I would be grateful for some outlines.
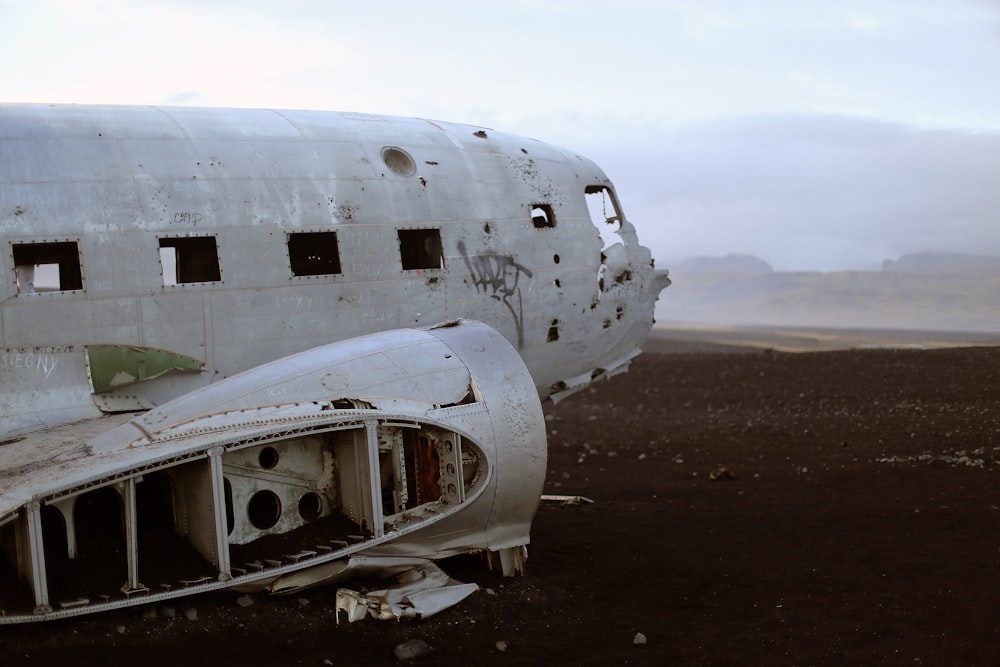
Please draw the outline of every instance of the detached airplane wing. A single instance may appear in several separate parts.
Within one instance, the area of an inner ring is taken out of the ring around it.
[[[298,589],[328,577],[327,569],[359,556],[435,559],[468,551],[489,550],[507,575],[521,569],[545,473],[546,443],[540,403],[530,375],[513,347],[499,333],[480,323],[458,322],[427,330],[397,330],[332,344],[269,363],[210,385],[147,412],[109,416],[26,435],[0,447],[3,488],[0,499],[0,535],[29,590],[5,600],[0,623],[57,618],[229,587],[240,589],[288,588],[292,574]]]

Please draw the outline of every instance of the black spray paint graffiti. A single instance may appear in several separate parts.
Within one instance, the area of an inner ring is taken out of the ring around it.
[[[502,255],[490,252],[470,257],[467,253],[464,242],[459,241],[458,248],[472,277],[476,289],[503,303],[513,316],[518,336],[517,345],[519,349],[523,346],[523,313],[521,293],[519,283],[521,275],[531,278],[533,272],[518,263],[509,255]]]

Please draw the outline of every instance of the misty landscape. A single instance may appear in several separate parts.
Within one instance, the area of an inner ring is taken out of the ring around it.
[[[673,285],[662,295],[656,311],[658,323],[699,323],[723,325],[786,326],[885,329],[914,329],[936,331],[997,332],[1000,328],[1000,256],[929,252],[905,255],[895,260],[885,259],[880,270],[818,272],[776,271],[764,260],[750,255],[693,258],[670,266]]]
[[[799,1],[559,0],[358,3],[171,0],[0,0],[0,78],[3,104],[136,105],[158,109],[264,109],[362,113],[375,128],[381,115],[463,123],[490,152],[501,131],[561,148],[568,162],[593,161],[657,268],[669,270],[671,283],[655,303],[655,325],[625,373],[593,372],[600,380],[564,400],[544,402],[544,493],[532,521],[526,576],[502,577],[481,553],[463,553],[437,562],[456,581],[479,587],[463,602],[419,621],[349,621],[338,586],[319,586],[284,596],[222,590],[68,618],[0,627],[0,666],[352,665],[425,665],[938,666],[1000,665],[1000,84],[1000,0]],[[539,236],[569,232],[532,225],[533,208],[572,212],[589,188],[538,187],[519,219],[530,235],[523,241],[494,220],[489,179],[460,189],[419,140],[413,144],[421,206],[465,198],[480,208],[468,219],[495,243],[481,257],[517,268]],[[161,177],[178,192],[235,191],[240,168],[289,185],[280,162],[249,156],[245,164],[211,164],[211,178]],[[27,346],[50,346],[87,325],[119,335],[134,310],[127,298],[108,320],[80,317],[34,333]],[[350,176],[377,165],[366,158],[346,166],[316,160],[310,188],[329,190],[331,207],[351,191]],[[194,302],[211,287],[166,283],[137,302],[143,338],[164,338],[149,323],[168,292]],[[288,231],[352,233],[364,224],[314,223],[299,189],[287,186]],[[366,313],[331,302],[336,325],[390,321],[419,293],[406,291]],[[72,212],[91,228],[147,229],[140,213],[109,217],[110,204]],[[211,326],[212,297],[186,324],[209,342],[258,336]],[[106,189],[115,175],[81,162],[68,192]],[[539,175],[548,169],[528,142],[518,155],[494,153],[497,172],[525,159]],[[11,171],[36,187],[52,177],[5,152]],[[0,228],[8,235],[30,216],[19,205],[0,209]],[[146,164],[123,166],[137,193],[158,178]],[[387,290],[381,248],[370,256],[373,298]],[[39,293],[61,285],[58,263],[34,276]],[[373,193],[402,174],[392,169],[371,181],[365,206],[384,206]],[[2,530],[28,535],[42,501]],[[296,311],[262,344],[282,348]],[[596,225],[606,246],[620,241],[606,214]],[[71,301],[71,294],[13,296],[47,305]],[[0,324],[6,336],[24,329],[21,310]],[[442,267],[456,274],[465,266],[453,244]],[[326,287],[315,275],[293,275],[292,287]],[[387,582],[364,577],[350,591],[375,591]],[[278,142],[312,131],[290,120]],[[238,256],[241,273],[274,257]],[[30,232],[55,247],[74,235]],[[102,136],[101,145],[126,156],[125,141]],[[594,279],[563,256],[559,271]],[[195,210],[179,194],[171,202],[182,218]],[[474,414],[464,400],[434,413]],[[219,447],[204,466],[221,480]],[[541,305],[523,311],[547,323],[554,316]],[[26,406],[46,396],[17,386]],[[626,328],[617,322],[592,336],[610,338]],[[19,574],[20,560],[0,555],[0,565]],[[506,292],[494,288],[490,301],[504,309]],[[278,318],[260,308],[246,323]],[[80,277],[98,294],[96,270]],[[184,235],[210,235],[208,221]],[[414,643],[422,650],[408,658],[398,650]],[[618,311],[638,318],[634,301]],[[240,198],[218,209],[241,210]],[[70,160],[53,149],[53,165]],[[6,245],[25,244],[26,230]]]

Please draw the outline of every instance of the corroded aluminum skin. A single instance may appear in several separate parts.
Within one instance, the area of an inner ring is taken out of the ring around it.
[[[486,128],[409,118],[313,111],[55,105],[0,105],[0,439],[137,405],[155,405],[201,385],[305,349],[374,332],[466,318],[490,323],[518,349],[542,397],[561,397],[606,374],[622,370],[640,348],[653,322],[653,303],[669,279],[657,269],[623,213],[615,224],[620,242],[605,249],[586,206],[586,187],[614,187],[597,165],[572,151]],[[112,395],[94,396],[91,347],[116,346],[177,354],[203,363],[202,374],[170,373]],[[79,247],[82,289],[19,294],[12,249],[17,244],[72,242]],[[158,252],[160,238],[215,236],[221,280],[165,285]],[[287,233],[336,231],[342,272],[325,276],[291,276]],[[399,229],[439,229],[443,267],[426,270],[401,269]],[[551,206],[555,224],[540,229],[532,225],[532,207]],[[402,168],[387,157],[402,150],[413,160]]]

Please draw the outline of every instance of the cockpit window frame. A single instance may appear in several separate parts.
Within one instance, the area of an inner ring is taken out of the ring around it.
[[[589,217],[601,238],[603,250],[617,244],[624,244],[624,240],[620,233],[625,220],[623,212],[614,189],[610,184],[595,183],[584,187],[584,191]],[[600,214],[598,217],[595,197],[599,195],[602,197]],[[612,215],[608,215],[608,208],[610,204]]]

